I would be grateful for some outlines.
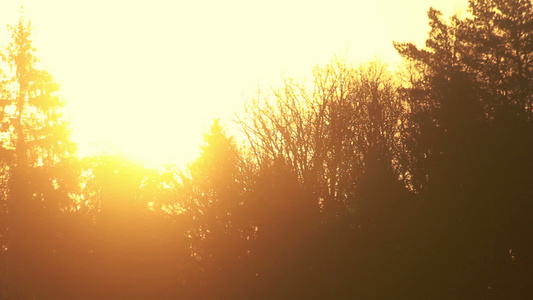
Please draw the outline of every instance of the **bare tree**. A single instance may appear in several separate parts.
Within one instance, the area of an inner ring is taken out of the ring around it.
[[[356,197],[357,178],[365,173],[365,169],[379,162],[392,170],[392,162],[395,156],[395,136],[402,107],[398,99],[394,80],[386,66],[378,62],[363,64],[356,68],[339,59],[335,59],[325,67],[316,67],[313,72],[313,83],[311,87],[290,78],[285,80],[284,85],[267,95],[259,93],[257,98],[247,105],[245,115],[238,120],[259,165],[270,164],[276,160],[282,160],[297,174],[299,182],[307,191],[312,193],[322,209],[334,213]]]

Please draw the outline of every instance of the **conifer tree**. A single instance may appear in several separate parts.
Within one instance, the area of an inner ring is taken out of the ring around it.
[[[31,33],[32,27],[30,22],[21,17],[17,24],[9,27],[11,34],[11,39],[6,52],[2,53],[3,65],[3,77],[0,87],[1,95],[0,116],[2,124],[1,128],[2,168],[7,183],[4,187],[3,194],[5,198],[7,238],[4,245],[8,249],[7,258],[4,291],[13,297],[22,299],[32,297],[40,287],[38,266],[44,259],[41,255],[46,252],[47,242],[42,236],[48,225],[55,219],[53,215],[63,209],[70,208],[69,191],[75,188],[75,174],[71,173],[75,147],[69,140],[68,124],[62,118],[61,109],[64,103],[58,95],[59,86],[45,69],[41,68],[32,41]]]

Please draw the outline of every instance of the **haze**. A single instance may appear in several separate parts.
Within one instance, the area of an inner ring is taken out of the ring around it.
[[[0,3],[0,18],[5,24],[17,22],[20,7],[24,5],[24,15],[33,22],[35,45],[44,64],[62,85],[62,96],[67,101],[66,112],[73,126],[73,138],[79,145],[81,155],[93,154],[103,151],[118,152],[150,164],[175,163],[182,165],[196,157],[203,133],[215,117],[232,130],[232,119],[242,108],[244,101],[252,99],[258,88],[267,89],[278,84],[283,76],[299,77],[308,76],[313,66],[326,64],[336,55],[355,62],[377,58],[394,63],[400,60],[392,45],[393,40],[423,43],[428,29],[426,14],[428,7],[434,6],[448,15],[465,10],[466,1],[270,1],[95,1],[85,2],[65,1],[8,1]],[[8,41],[7,30],[2,30],[1,41]]]

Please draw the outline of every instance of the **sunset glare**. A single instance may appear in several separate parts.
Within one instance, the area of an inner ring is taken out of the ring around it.
[[[0,125],[0,298],[21,300],[246,299],[533,299],[533,188],[533,0],[229,0],[225,1],[137,0],[0,0]]]
[[[66,101],[66,113],[72,125],[72,139],[78,143],[80,155],[96,154],[102,151],[116,152],[152,165],[171,163],[183,165],[196,157],[205,131],[214,118],[220,118],[232,134],[237,134],[233,124],[234,114],[242,110],[244,102],[253,98],[258,89],[268,89],[279,82],[283,76],[299,77],[308,76],[315,65],[324,65],[336,55],[355,63],[375,58],[394,63],[400,60],[390,41],[409,41],[422,44],[428,30],[426,12],[432,5],[448,15],[465,10],[467,0],[363,1],[107,1],[101,0],[86,2],[51,0],[18,1],[7,0],[0,3],[0,19],[4,25],[15,23],[19,16],[20,6],[24,7],[23,14],[35,25],[34,40],[40,59],[61,85],[61,97]],[[4,44],[9,38],[4,29],[0,38]]]

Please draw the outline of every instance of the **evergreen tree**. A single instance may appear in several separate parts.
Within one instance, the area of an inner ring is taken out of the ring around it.
[[[72,168],[74,146],[69,140],[68,124],[62,119],[61,110],[63,103],[57,94],[59,86],[46,70],[40,69],[31,38],[31,23],[21,18],[15,26],[11,26],[12,40],[2,57],[6,67],[1,85],[2,101],[0,107],[2,126],[1,142],[3,155],[3,170],[8,182],[4,191],[7,209],[5,226],[10,230],[5,246],[8,250],[4,290],[10,296],[22,299],[31,297],[40,289],[44,288],[41,277],[43,256],[51,246],[43,237],[49,228],[45,226],[54,222],[56,213],[70,206],[69,192],[75,189],[75,168]]]
[[[192,255],[199,262],[199,268],[204,271],[199,274],[200,282],[200,294],[209,298],[238,298],[242,297],[243,290],[238,288],[238,283],[241,278],[246,278],[245,262],[248,256],[246,244],[252,228],[243,212],[244,203],[243,160],[232,137],[227,136],[224,128],[217,118],[213,123],[208,133],[204,135],[205,144],[200,148],[201,154],[193,163],[188,166],[188,174],[181,174],[183,183],[181,198],[184,204],[186,222],[189,226],[188,236],[190,240]]]
[[[443,20],[439,11],[431,8],[428,13],[431,29],[424,50],[409,43],[395,43],[397,50],[411,66],[412,72],[405,99],[408,111],[403,122],[402,140],[406,148],[403,161],[404,170],[410,177],[409,182],[424,200],[421,211],[421,239],[413,243],[419,250],[420,265],[440,270],[428,276],[421,275],[429,294],[476,298],[489,294],[498,297],[523,297],[527,296],[526,272],[531,264],[530,247],[524,240],[530,231],[531,207],[531,192],[526,183],[533,174],[533,167],[531,158],[533,129],[531,122],[531,53],[531,1],[507,1],[469,1],[470,16],[462,20],[454,16],[448,23]],[[514,254],[520,248],[521,258]]]

